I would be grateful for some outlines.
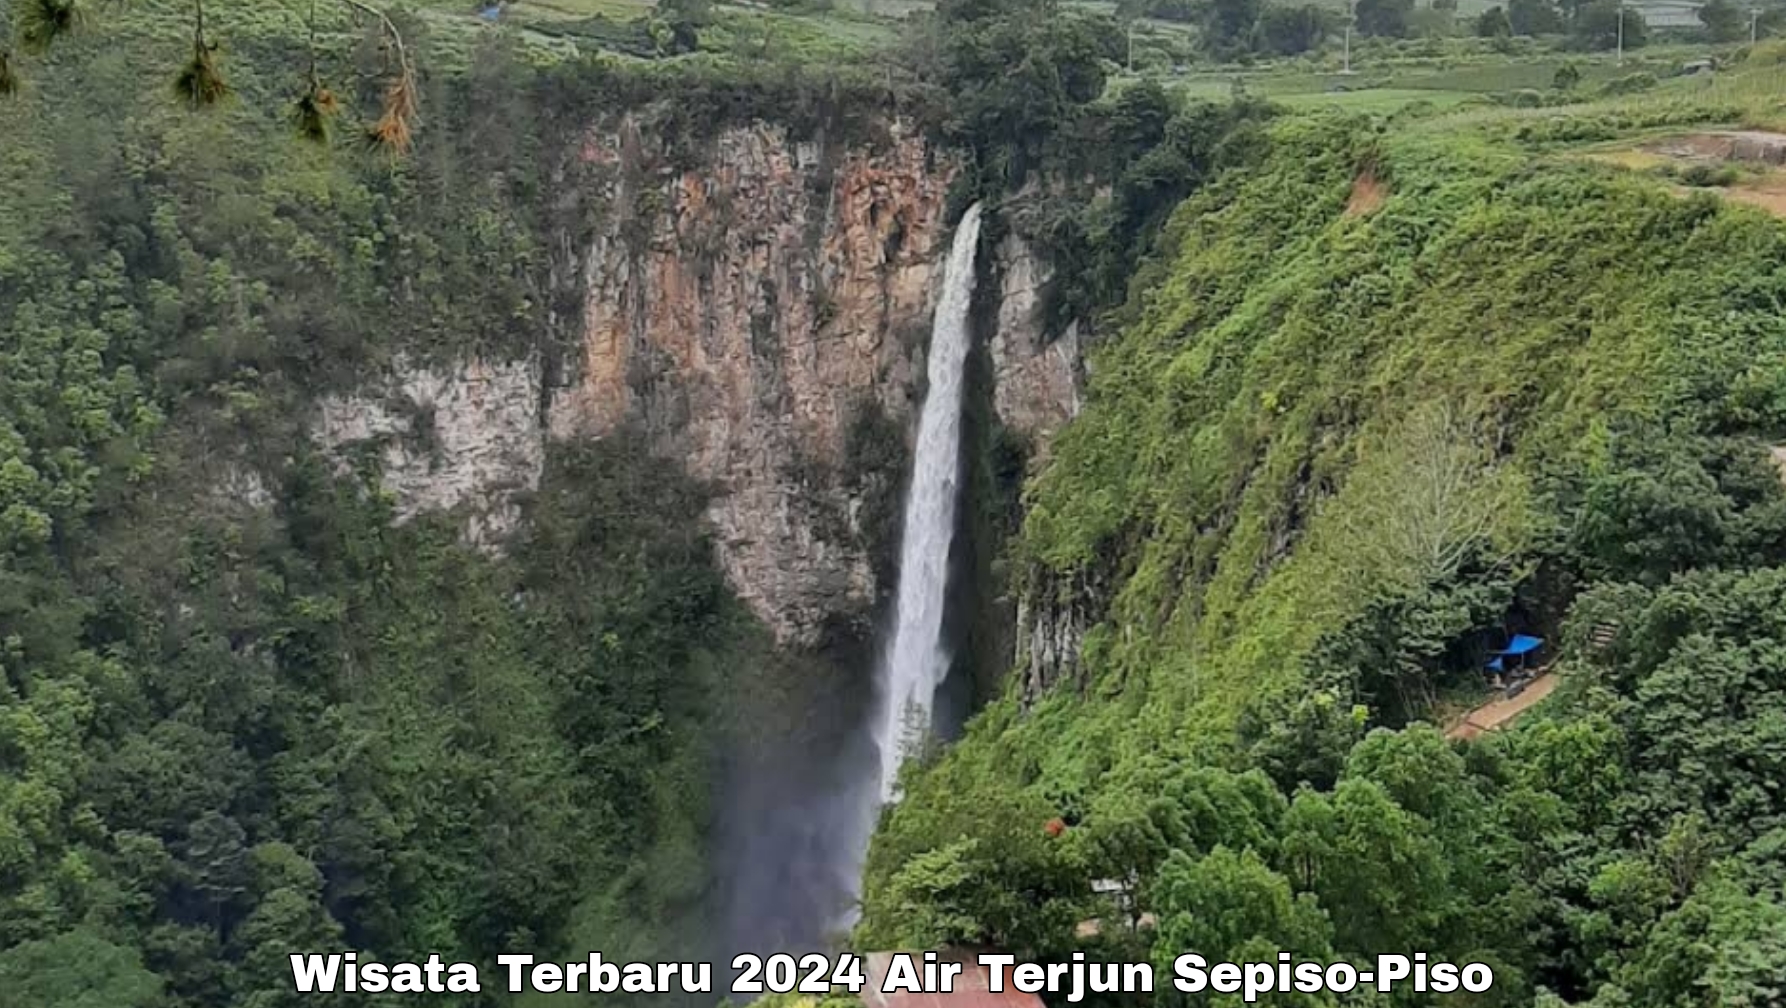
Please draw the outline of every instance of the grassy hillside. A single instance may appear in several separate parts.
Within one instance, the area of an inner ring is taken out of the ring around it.
[[[1027,491],[1028,518],[1014,557],[1035,610],[1091,613],[1079,658],[1038,697],[1008,696],[981,715],[959,745],[909,777],[906,801],[889,814],[872,855],[862,939],[870,943],[989,940],[1044,954],[1074,948],[1073,922],[1115,910],[1088,889],[1092,878],[1124,880],[1158,928],[1107,927],[1093,945],[1143,955],[1291,948],[1312,956],[1363,959],[1396,943],[1495,963],[1503,978],[1486,1004],[1530,1004],[1538,987],[1594,1004],[1755,1003],[1782,951],[1767,930],[1785,914],[1778,875],[1757,868],[1786,836],[1786,798],[1765,781],[1782,769],[1770,742],[1684,756],[1695,738],[1772,737],[1786,710],[1786,676],[1772,622],[1747,618],[1786,573],[1786,500],[1766,449],[1786,439],[1786,229],[1761,213],[1542,153],[1575,127],[1530,129],[1539,116],[1429,118],[1399,129],[1331,114],[1280,120],[1258,168],[1232,174],[1182,204],[1093,365],[1089,401]],[[1421,721],[1482,690],[1481,661],[1515,631],[1548,637],[1569,678],[1549,718],[1459,755]],[[1693,848],[1691,869],[1667,879],[1671,845]],[[1603,624],[1620,643],[1590,654],[1582,642]]]

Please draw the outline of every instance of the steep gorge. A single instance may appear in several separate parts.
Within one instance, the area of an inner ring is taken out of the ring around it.
[[[729,914],[726,947],[767,949],[822,941],[854,892],[861,834],[852,778],[876,760],[867,742],[877,649],[889,613],[903,500],[931,321],[951,231],[946,198],[956,174],[948,158],[889,119],[869,139],[795,138],[787,127],[759,120],[704,138],[695,162],[629,115],[591,126],[570,146],[560,198],[588,232],[554,239],[563,252],[555,269],[575,295],[558,341],[509,360],[487,353],[431,365],[398,358],[388,372],[319,401],[311,436],[343,466],[371,450],[399,522],[440,510],[454,515],[470,544],[498,555],[520,534],[550,456],[586,442],[620,438],[685,472],[708,490],[706,518],[720,570],[784,657],[739,684],[726,719],[734,725],[714,794],[719,817],[713,857]],[[1049,268],[1024,240],[1009,232],[976,260],[990,280],[975,339],[988,374],[971,389],[1006,439],[1038,452],[1078,407],[1078,333],[1049,339],[1041,323]],[[978,628],[994,649],[962,658],[1002,672],[1009,633]],[[975,590],[995,590],[983,558],[956,555]],[[948,627],[958,636],[982,613],[978,601]],[[945,719],[960,719],[970,700],[948,700]]]
[[[204,117],[147,94],[115,35],[62,48],[0,112],[0,665],[0,981],[45,977],[93,1003],[215,1008],[290,1004],[284,957],[292,948],[353,948],[380,960],[544,955],[695,959],[816,944],[861,881],[860,948],[991,944],[1025,957],[1352,959],[1401,948],[1494,962],[1496,1006],[1771,1004],[1783,999],[1786,497],[1772,463],[1786,437],[1786,242],[1778,222],[1554,153],[1646,120],[1549,108],[1369,118],[1183,101],[1156,80],[1106,88],[1116,27],[1043,3],[942,4],[901,64],[823,73],[721,58],[529,62],[499,28],[435,65],[416,147],[393,160],[298,146],[276,116],[303,44],[270,19],[230,73],[246,102]],[[858,823],[835,799],[873,759],[870,676],[897,572],[925,585],[921,643],[954,653],[938,720],[962,732],[909,767],[857,879]],[[1483,689],[1483,663],[1512,633],[1543,635],[1566,683],[1516,729],[1458,749],[1423,719]],[[920,402],[960,422],[915,499],[926,508],[924,564],[892,557]],[[1080,413],[1081,330],[1056,323],[1106,309]],[[937,377],[936,328],[967,361]]]
[[[233,70],[242,100],[229,115],[193,116],[140,89],[128,61],[153,56],[95,38],[41,68],[43,86],[0,110],[9,139],[0,186],[1,619],[6,725],[30,728],[1,754],[0,833],[30,838],[8,856],[20,885],[0,893],[0,946],[82,963],[107,952],[183,1006],[222,1006],[277,993],[284,946],[355,947],[388,959],[457,956],[486,964],[511,948],[674,958],[811,942],[855,884],[808,870],[839,833],[821,814],[868,710],[873,647],[886,606],[929,328],[961,172],[887,101],[824,81],[781,80],[717,111],[703,69],[524,65],[497,37],[429,84],[428,126],[408,158],[386,161],[301,147],[278,114],[293,42],[277,24]],[[977,472],[992,433],[1037,446],[1077,407],[1074,342],[1043,338],[1040,261],[1009,237],[981,247],[967,461]]]
[[[944,205],[954,172],[946,158],[892,122],[877,143],[791,138],[786,128],[761,121],[720,132],[694,166],[678,167],[661,144],[625,118],[609,127],[591,126],[577,149],[566,194],[598,223],[560,268],[575,273],[579,317],[566,327],[573,345],[515,359],[467,358],[441,365],[397,363],[392,372],[320,403],[314,436],[334,452],[377,441],[400,515],[465,506],[469,538],[493,546],[514,522],[516,501],[538,485],[545,444],[627,433],[715,489],[709,510],[718,556],[734,589],[782,643],[802,649],[872,633],[871,614],[886,592],[917,379],[947,236]],[[991,358],[995,415],[1011,431],[1039,446],[1076,410],[1080,368],[1076,338],[1049,340],[1042,331],[1040,293],[1050,270],[1021,238],[1009,234],[984,262],[999,283],[993,329],[982,337]]]

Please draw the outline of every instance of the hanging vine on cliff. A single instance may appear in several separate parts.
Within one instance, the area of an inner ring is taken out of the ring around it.
[[[23,84],[18,53],[40,57],[59,42],[87,28],[94,19],[88,5],[80,0],[14,0],[8,20],[0,20],[0,97],[15,96]],[[394,58],[376,117],[365,133],[370,146],[396,154],[406,153],[412,144],[414,130],[419,118],[419,92],[414,64],[400,29],[385,11],[361,0],[336,0],[357,17],[367,16],[375,20],[384,45]],[[220,61],[220,43],[210,37],[204,0],[194,0],[192,7],[192,54],[173,80],[174,94],[194,110],[217,106],[233,94]],[[316,60],[317,11],[313,0],[304,20],[309,33],[305,90],[295,104],[293,114],[295,131],[306,140],[322,143],[330,138],[329,122],[341,109],[336,94],[322,83]]]

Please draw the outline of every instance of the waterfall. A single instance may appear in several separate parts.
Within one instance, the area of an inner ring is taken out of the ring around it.
[[[950,661],[942,637],[945,594],[958,499],[964,374],[970,342],[969,322],[981,213],[977,203],[959,221],[944,272],[927,359],[928,387],[922,407],[904,519],[893,631],[876,666],[874,695],[866,713],[867,732],[852,717],[847,737],[825,767],[740,768],[741,791],[728,789],[734,814],[744,810],[749,825],[736,821],[728,844],[731,914],[726,923],[728,950],[771,952],[833,948],[856,921],[867,850],[880,810],[893,798],[907,741],[930,730],[932,704]],[[794,760],[811,759],[811,752],[782,754]]]
[[[969,311],[973,290],[981,208],[976,202],[958,223],[944,275],[928,353],[928,390],[922,408],[903,525],[894,631],[877,673],[877,703],[870,729],[879,758],[879,802],[894,799],[897,775],[910,744],[930,731],[932,702],[950,661],[942,636],[948,565],[956,518],[964,372],[970,341]]]

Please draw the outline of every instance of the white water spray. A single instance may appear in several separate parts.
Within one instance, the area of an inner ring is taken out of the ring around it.
[[[974,264],[982,209],[977,203],[969,208],[957,226],[945,272],[928,353],[928,390],[922,408],[912,475],[904,516],[894,633],[877,674],[878,699],[871,727],[880,765],[879,802],[894,800],[898,773],[912,743],[930,731],[932,703],[950,662],[942,634],[949,556],[954,532],[957,501],[964,371],[970,341],[969,310],[975,282]]]

